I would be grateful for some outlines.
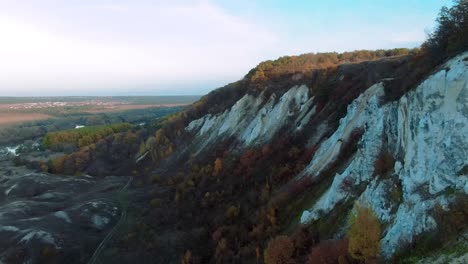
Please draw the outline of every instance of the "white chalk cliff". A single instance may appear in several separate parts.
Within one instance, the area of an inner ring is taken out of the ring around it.
[[[437,224],[431,216],[431,212],[437,204],[447,209],[453,192],[463,192],[468,195],[468,175],[459,174],[468,164],[468,60],[468,51],[448,61],[416,87],[395,102],[381,104],[384,94],[384,82],[378,82],[371,86],[348,106],[347,112],[332,135],[321,142],[318,149],[307,167],[297,177],[316,177],[328,166],[338,158],[342,144],[348,140],[353,130],[361,128],[364,132],[357,145],[358,149],[341,173],[335,175],[331,186],[315,203],[313,207],[304,211],[300,221],[306,223],[322,216],[334,209],[337,204],[344,201],[354,201],[366,204],[372,208],[385,227],[381,243],[383,257],[389,257],[406,242],[411,242],[416,235],[437,228]],[[234,137],[246,147],[265,144],[283,128],[292,133],[301,129],[315,115],[316,107],[309,95],[309,88],[303,85],[293,87],[281,95],[273,95],[269,98],[246,95],[229,109],[216,115],[208,115],[193,121],[186,127],[186,131],[194,134],[199,152],[209,144],[227,137]],[[390,153],[396,160],[393,171],[384,178],[374,174],[374,162],[382,151]],[[323,130],[318,126],[310,136],[309,143],[320,137]],[[402,198],[397,201],[391,198],[391,193],[396,187],[401,189]],[[362,187],[362,192],[356,193],[355,188]],[[343,188],[345,181],[348,188]]]
[[[293,87],[285,93],[279,99],[273,94],[265,103],[261,94],[257,99],[251,95],[246,95],[236,102],[234,106],[220,114],[213,116],[209,115],[193,121],[187,126],[186,130],[192,132],[196,132],[198,137],[203,138],[203,145],[199,148],[201,149],[208,144],[227,136],[235,136],[246,145],[260,145],[269,141],[282,128],[289,122],[300,123],[296,129],[300,129],[300,125],[306,123],[315,110],[312,104],[313,98],[309,98],[308,93],[308,89],[305,85]]]

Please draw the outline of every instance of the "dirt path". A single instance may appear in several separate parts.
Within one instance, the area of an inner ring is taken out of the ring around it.
[[[104,239],[103,239],[94,252],[88,264],[92,264],[96,263],[96,262],[104,248],[106,243],[110,240],[124,220],[126,220],[127,214],[127,210],[126,206],[121,205],[122,207],[122,212],[119,220],[115,225],[109,232]],[[133,180],[132,176],[128,181],[126,185],[119,191],[119,194],[127,190]]]

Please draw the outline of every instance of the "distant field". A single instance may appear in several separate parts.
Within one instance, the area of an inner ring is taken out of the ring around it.
[[[137,109],[168,107],[182,106],[187,105],[183,103],[161,104],[129,104],[117,102],[103,102],[92,101],[88,102],[46,102],[26,103],[4,104],[0,104],[0,113],[40,113],[48,115],[55,115],[77,113],[91,113],[108,112],[123,111]]]
[[[72,114],[84,114],[88,113],[93,114],[98,113],[117,112],[131,110],[172,107],[188,105],[199,99],[199,96],[120,96],[116,97],[0,97],[0,126],[23,122],[40,120]]]
[[[168,107],[183,106],[187,104],[146,104],[148,105],[142,104],[138,104],[136,105],[130,104],[128,105],[117,105],[110,108],[98,108],[86,110],[84,112],[92,113],[96,113],[113,112],[130,110],[141,109],[153,108]]]
[[[0,112],[0,126],[5,125],[24,122],[40,120],[51,118],[53,116],[37,113],[4,113]]]
[[[99,101],[104,103],[109,102],[117,102],[136,105],[139,104],[188,104],[192,103],[200,98],[201,96],[189,95],[187,96],[68,96],[46,97],[0,97],[0,104],[11,104],[34,103],[57,102],[67,102],[69,103],[74,102]]]

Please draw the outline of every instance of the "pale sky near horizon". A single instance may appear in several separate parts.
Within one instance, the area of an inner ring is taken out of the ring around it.
[[[419,46],[433,27],[441,6],[452,4],[451,0],[270,0],[171,0],[0,0],[0,96],[101,95],[163,95],[204,94],[213,89],[241,78],[261,61],[285,55],[295,55],[310,52],[341,51]]]

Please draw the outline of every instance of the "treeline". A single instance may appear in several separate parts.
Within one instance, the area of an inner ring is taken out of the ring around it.
[[[77,129],[55,132],[47,133],[44,138],[42,142],[43,147],[47,149],[58,150],[62,150],[67,147],[71,146],[72,147],[79,148],[90,145],[104,138],[109,135],[131,129],[132,125],[128,123],[119,123],[121,124],[116,124],[100,126],[85,127]]]
[[[437,19],[437,25],[433,33],[429,35],[428,40],[422,45],[422,49],[427,52],[430,57],[436,62],[438,63],[468,49],[468,0],[455,0],[454,5],[450,8],[443,6]]]
[[[312,53],[295,56],[285,56],[278,59],[263,62],[249,72],[244,79],[248,81],[250,87],[259,90],[271,89],[276,90],[280,87],[293,85],[313,81],[310,77],[316,72],[321,72],[325,74],[333,74],[333,70],[340,65],[405,55],[410,55],[411,60],[405,70],[399,73],[398,79],[387,92],[391,93],[390,100],[398,99],[404,93],[415,86],[431,72],[434,68],[455,55],[468,49],[468,0],[455,0],[452,7],[442,7],[437,19],[437,24],[434,31],[422,45],[421,48],[410,49],[402,48],[387,50],[362,50],[340,53],[333,52],[323,53]]]
[[[351,52],[337,53],[338,52],[316,53],[310,53],[297,56],[285,56],[275,60],[271,60],[263,62],[249,72],[246,77],[255,82],[260,82],[269,79],[274,79],[283,75],[309,72],[313,70],[327,68],[346,63],[354,63],[389,57],[413,54],[417,53],[418,49],[395,48],[397,49],[385,50],[382,49],[373,51],[367,50],[359,50]]]

